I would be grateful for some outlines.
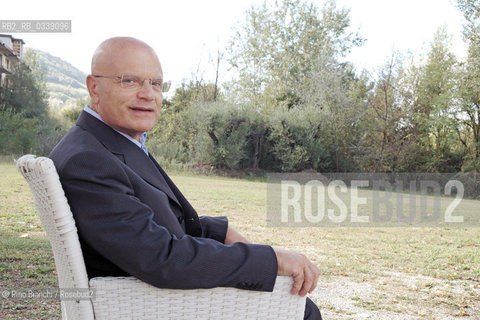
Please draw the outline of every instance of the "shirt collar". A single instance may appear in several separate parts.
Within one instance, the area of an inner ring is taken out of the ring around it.
[[[144,151],[144,152],[148,157],[148,151],[145,145],[146,141],[147,134],[145,131],[140,137],[140,141],[138,141],[130,136],[113,128],[111,128],[132,142]],[[89,105],[85,105],[84,111],[88,113],[104,123],[105,123],[99,114],[92,109]]]

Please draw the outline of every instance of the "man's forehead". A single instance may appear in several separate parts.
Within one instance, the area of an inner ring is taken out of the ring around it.
[[[133,75],[138,76],[143,78],[158,79],[163,78],[163,73],[160,65],[154,61],[150,62],[143,60],[137,59],[139,60],[130,61],[124,58],[120,58],[115,61],[111,61],[104,65],[100,65],[98,70],[103,73],[118,75]]]
[[[134,75],[139,76],[145,78],[163,78],[163,73],[160,64],[155,60],[151,61],[147,61],[142,59],[126,60],[119,59],[115,65],[111,70],[119,74],[123,74]]]
[[[126,73],[153,78],[163,78],[163,72],[159,60],[153,49],[145,43],[136,39],[130,38],[114,38],[106,41],[99,46],[92,59],[92,73],[104,72],[108,71],[112,72],[126,74]]]

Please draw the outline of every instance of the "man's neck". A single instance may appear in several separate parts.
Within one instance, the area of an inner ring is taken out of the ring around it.
[[[145,145],[146,141],[147,133],[145,132],[141,134],[138,140],[129,135],[122,132],[110,126],[111,128],[132,142],[140,148],[148,155],[148,151]],[[86,105],[84,109],[84,111],[88,113],[97,119],[101,121],[107,125],[103,120],[99,114],[95,111],[88,105]]]

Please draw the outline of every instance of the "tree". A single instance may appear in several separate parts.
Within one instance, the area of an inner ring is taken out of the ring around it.
[[[31,152],[41,155],[47,155],[63,134],[64,130],[55,120],[50,117],[48,108],[46,87],[42,69],[38,63],[34,51],[27,51],[25,60],[20,62],[15,66],[14,71],[10,78],[12,80],[9,86],[0,88],[0,116],[1,120],[0,129],[0,152],[14,154]]]
[[[304,87],[297,93],[302,102],[300,106],[306,113],[310,113],[311,118],[304,119],[308,122],[313,122],[310,128],[318,139],[322,139],[322,153],[328,153],[330,166],[326,166],[325,157],[317,154],[312,154],[312,167],[323,170],[344,171],[355,170],[354,159],[358,150],[358,141],[367,106],[368,81],[365,75],[356,76],[351,65],[347,63],[339,63],[334,58],[327,55],[321,55],[312,63],[312,67],[306,78]],[[310,109],[319,109],[318,114]],[[326,144],[330,148],[325,148]]]
[[[204,116],[195,109],[207,103],[219,102],[223,101],[223,94],[214,83],[204,83],[200,77],[181,84],[175,91],[174,95],[169,99],[164,101],[158,120],[153,129],[148,134],[148,148],[157,158],[165,164],[167,162],[172,165],[180,163],[184,164],[197,160],[206,161],[202,157],[206,152],[198,152],[199,149],[197,140],[200,128],[198,123]]]
[[[469,135],[463,139],[460,139],[464,145],[468,147],[469,153],[464,164],[464,170],[469,171],[480,171],[480,3],[475,0],[457,0],[457,6],[462,12],[466,20],[463,33],[464,37],[468,44],[468,55],[461,74],[459,98],[461,112],[463,116],[460,119],[464,129]]]
[[[252,102],[260,108],[266,108],[278,106],[283,101],[292,106],[291,102],[300,102],[297,98],[299,92],[308,82],[307,76],[312,69],[312,65],[319,57],[324,55],[337,59],[347,54],[351,48],[362,43],[362,39],[356,34],[347,32],[350,22],[348,15],[349,11],[344,9],[337,9],[334,0],[328,0],[321,11],[314,4],[304,1],[282,0],[270,9],[265,2],[259,8],[252,7],[247,13],[246,23],[237,31],[230,44],[231,56],[228,61],[239,73],[239,79],[235,84],[238,92],[242,94],[243,101]]]
[[[90,103],[90,98],[84,97],[77,99],[74,107],[67,108],[62,110],[62,115],[67,121],[69,126],[73,125],[76,121],[80,115],[86,105]]]
[[[460,105],[462,117],[459,119],[463,125],[463,128],[469,135],[460,141],[470,150],[464,169],[467,171],[480,171],[480,69],[480,43],[470,43],[468,58],[463,70],[460,85]]]
[[[415,119],[416,125],[423,127],[425,141],[427,150],[431,151],[431,155],[426,166],[426,170],[438,172],[450,172],[459,171],[461,166],[455,158],[455,145],[457,141],[455,134],[457,125],[456,116],[455,99],[457,79],[457,72],[456,68],[457,62],[454,55],[450,50],[449,36],[445,27],[442,27],[437,30],[425,65],[422,69],[422,73],[419,82],[418,94],[415,106]]]
[[[375,82],[372,94],[367,98],[368,108],[366,115],[367,120],[364,124],[364,130],[360,143],[361,149],[359,160],[361,168],[366,171],[381,172],[393,172],[397,170],[398,160],[399,154],[401,150],[399,146],[402,140],[402,132],[401,121],[403,114],[401,104],[399,84],[401,79],[402,59],[396,53],[392,53],[392,55],[378,71],[378,78]]]
[[[480,36],[480,3],[476,0],[457,0],[457,7],[463,14],[466,21],[464,25],[463,34],[465,38],[469,41],[475,42],[479,40]]]
[[[35,137],[37,120],[25,118],[19,114],[8,108],[4,105],[0,105],[0,153],[5,155],[10,154],[27,153],[31,151],[33,146]]]
[[[5,87],[0,88],[0,96],[4,104],[10,108],[13,112],[23,114],[24,117],[29,118],[41,118],[48,117],[48,105],[47,100],[48,96],[45,89],[45,85],[38,79],[33,71],[25,62],[22,61],[14,67],[13,73],[10,78],[13,84],[7,88]]]
[[[238,71],[239,75],[239,79],[232,84],[239,94],[237,99],[241,102],[251,102],[259,106],[263,103],[261,97],[267,78],[269,53],[266,52],[268,47],[267,43],[272,40],[269,36],[269,15],[265,1],[262,6],[256,9],[252,7],[247,12],[246,22],[241,29],[236,32],[234,37],[231,41],[229,50],[233,54],[228,60],[232,67]]]

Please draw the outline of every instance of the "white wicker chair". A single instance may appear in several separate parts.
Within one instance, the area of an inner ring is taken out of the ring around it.
[[[28,183],[33,194],[37,211],[52,247],[58,276],[59,288],[66,289],[90,290],[94,295],[89,299],[84,298],[75,300],[61,299],[62,319],[211,319],[302,319],[305,306],[305,298],[290,294],[292,279],[288,277],[277,277],[273,293],[243,290],[232,288],[222,288],[185,290],[159,289],[132,277],[99,277],[88,280],[82,253],[74,220],[53,162],[49,158],[26,155],[17,160],[17,167]]]

